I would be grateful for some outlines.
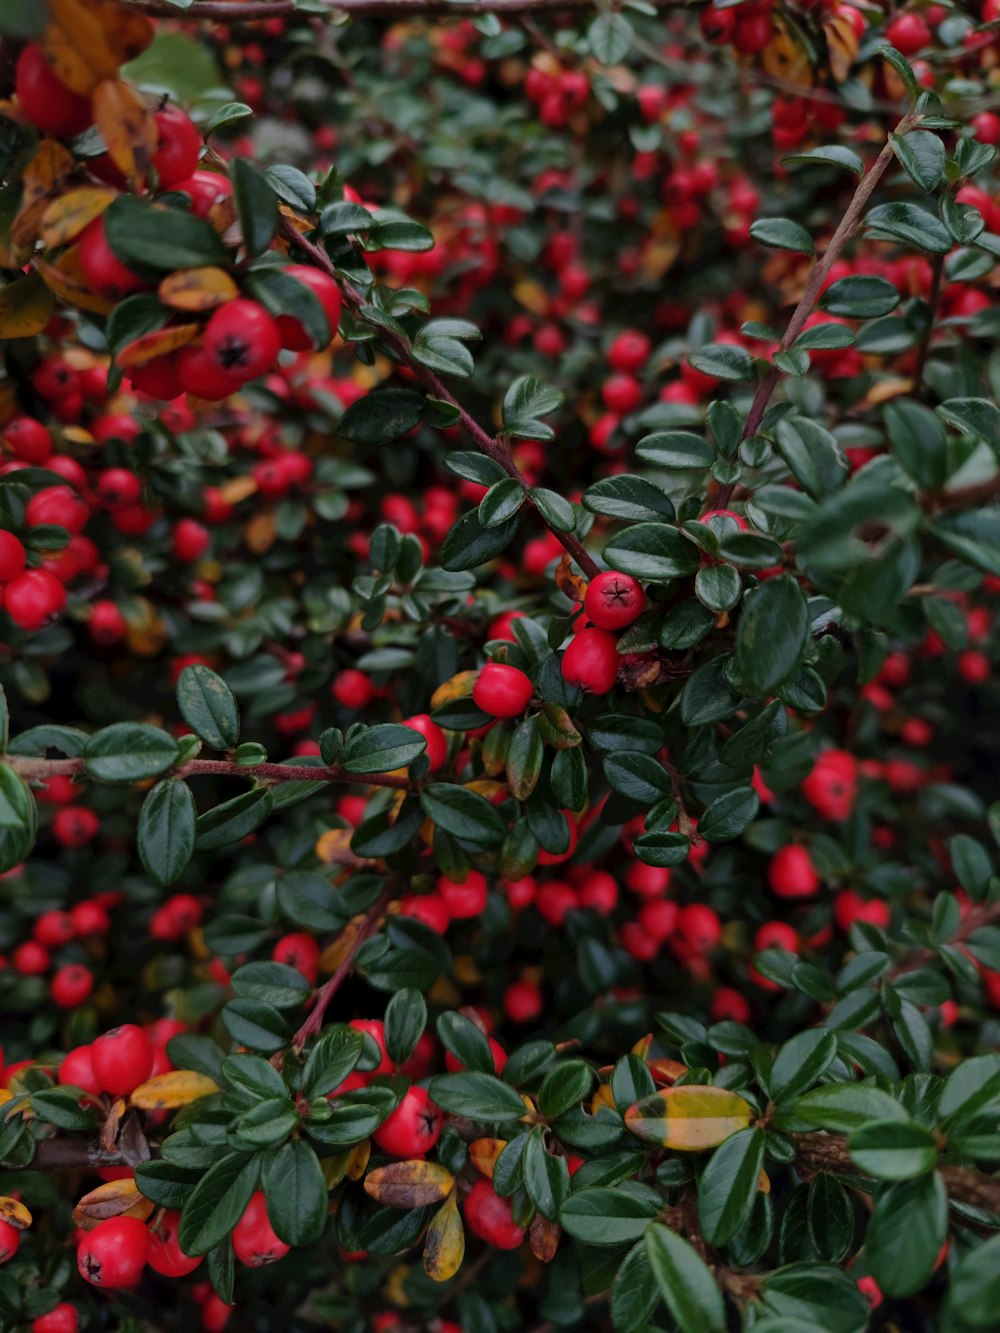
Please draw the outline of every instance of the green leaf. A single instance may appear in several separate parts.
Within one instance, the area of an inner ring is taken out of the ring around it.
[[[504,397],[502,408],[502,419],[504,432],[512,437],[542,440],[553,438],[554,432],[539,419],[556,411],[564,401],[563,393],[534,376],[520,376],[511,384]]]
[[[605,776],[613,789],[629,799],[645,805],[650,805],[673,792],[673,782],[662,763],[651,755],[638,751],[624,750],[618,753],[607,755],[604,761]]]
[[[548,526],[558,532],[572,532],[576,524],[576,512],[571,502],[553,491],[543,488],[533,487],[529,493],[531,499],[541,517]]]
[[[500,1124],[518,1120],[525,1114],[525,1106],[518,1092],[492,1074],[471,1071],[437,1076],[431,1080],[428,1090],[433,1101],[445,1111],[479,1122]]]
[[[645,478],[629,474],[623,474],[598,480],[587,488],[582,497],[582,504],[589,511],[610,517],[637,522],[671,520],[675,517],[674,506],[667,495]]]
[[[756,697],[766,696],[794,675],[800,664],[808,642],[809,614],[805,598],[797,581],[791,576],[782,575],[766,581],[746,597],[738,622],[736,641],[736,661],[740,679],[749,693]]]
[[[237,102],[227,102],[216,110],[211,116],[206,124],[203,132],[206,139],[218,129],[255,115],[253,109],[248,105]]]
[[[546,1152],[543,1127],[537,1126],[528,1136],[528,1141],[523,1156],[522,1167],[525,1189],[541,1215],[549,1220],[558,1221],[560,1208],[569,1193],[570,1183],[566,1159]]]
[[[501,553],[512,541],[517,531],[518,519],[517,515],[493,527],[485,528],[475,510],[462,516],[447,534],[441,550],[441,565],[445,570],[454,571],[473,569],[491,560]]]
[[[738,836],[754,821],[759,808],[759,798],[753,787],[739,787],[725,793],[714,800],[698,820],[698,834],[710,842],[729,841]]]
[[[927,130],[914,129],[903,135],[889,134],[895,155],[911,179],[925,192],[932,192],[942,180],[946,156],[943,142],[937,135]]]
[[[682,1333],[725,1333],[726,1321],[723,1299],[712,1273],[691,1245],[677,1234],[656,1222],[647,1229],[645,1242],[649,1261],[663,1298]]]
[[[997,507],[941,515],[928,525],[936,538],[956,556],[986,573],[1000,576],[1000,525],[997,521]]]
[[[903,469],[923,488],[935,489],[943,485],[948,475],[949,462],[947,438],[942,423],[934,413],[920,404],[908,399],[895,399],[886,406],[884,413],[887,431],[893,455]]]
[[[933,1172],[887,1186],[878,1194],[866,1233],[865,1254],[870,1271],[885,1294],[895,1298],[909,1297],[919,1291],[930,1278],[947,1235],[949,1201],[940,1174]]]
[[[478,510],[478,520],[481,526],[488,529],[497,527],[506,523],[516,515],[527,497],[527,492],[521,482],[511,477],[504,477],[491,486],[481,501]]]
[[[554,1119],[578,1105],[588,1094],[594,1083],[594,1074],[590,1066],[583,1060],[577,1059],[562,1062],[546,1074],[538,1094],[539,1111],[547,1118]]]
[[[232,1153],[222,1158],[202,1177],[184,1205],[178,1230],[178,1240],[182,1250],[191,1256],[204,1254],[229,1236],[245,1210],[257,1185],[260,1163],[259,1156],[244,1153]]]
[[[172,884],[180,877],[194,852],[197,814],[193,796],[187,784],[174,779],[160,782],[148,792],[140,812],[137,830],[137,849],[147,874],[152,881],[162,887]]]
[[[93,734],[85,747],[83,755],[88,775],[98,780],[113,783],[130,783],[158,776],[176,763],[178,756],[177,742],[166,732],[158,728],[141,724],[121,722],[110,725]]]
[[[863,1173],[885,1180],[905,1180],[931,1171],[937,1163],[938,1151],[933,1133],[923,1125],[911,1120],[890,1119],[869,1121],[854,1130],[848,1140],[848,1153]]]
[[[178,680],[177,693],[179,708],[186,722],[203,741],[214,749],[222,750],[236,747],[240,730],[238,705],[232,692],[220,676],[206,666],[195,664],[184,668]]]
[[[361,774],[390,772],[396,769],[407,767],[426,750],[426,739],[412,728],[396,724],[381,724],[364,729],[352,736],[348,741],[338,760],[338,767],[349,773]]]
[[[784,1103],[798,1097],[821,1078],[837,1056],[837,1040],[833,1032],[818,1028],[806,1030],[795,1035],[780,1048],[771,1070],[769,1088],[772,1100]]]
[[[319,1239],[325,1227],[328,1208],[328,1194],[320,1163],[314,1150],[300,1138],[284,1144],[277,1152],[268,1157],[263,1171],[262,1182],[266,1198],[268,1218],[280,1240],[291,1246],[309,1245]]]
[[[849,1133],[857,1127],[871,1120],[897,1119],[905,1121],[909,1118],[901,1105],[886,1093],[869,1084],[831,1084],[815,1088],[797,1100],[793,1109],[796,1117],[819,1127],[842,1133]]]
[[[992,1236],[965,1253],[951,1272],[947,1303],[948,1308],[956,1314],[956,1325],[987,1329],[995,1326],[1000,1305],[1000,1236]]]
[[[964,1059],[948,1077],[942,1090],[938,1106],[938,1115],[943,1122],[958,1122],[971,1118],[993,1103],[1000,1100],[1000,1054],[988,1054]]]
[[[756,1199],[765,1146],[765,1134],[758,1128],[747,1128],[731,1136],[715,1150],[701,1176],[698,1186],[698,1211],[702,1234],[711,1245],[725,1245],[747,1221]]]
[[[564,1231],[586,1244],[598,1246],[628,1244],[640,1239],[657,1211],[657,1202],[645,1191],[632,1193],[622,1188],[595,1187],[578,1190],[570,1195],[561,1208],[559,1221]]]
[[[217,233],[209,222],[184,211],[157,206],[128,194],[118,195],[103,215],[105,234],[110,248],[125,265],[147,266],[162,271],[229,263],[229,254]]]
[[[865,227],[872,238],[894,240],[930,253],[947,254],[953,247],[953,239],[944,224],[934,215],[914,204],[898,201],[874,207],[865,217]]]
[[[915,99],[918,94],[918,88],[913,70],[905,56],[894,47],[890,45],[880,45],[876,49],[874,54],[880,57],[892,66],[904,84],[911,99]]]
[[[303,1084],[308,1096],[313,1099],[321,1097],[336,1089],[356,1067],[362,1053],[363,1037],[359,1031],[345,1025],[326,1029],[309,1053],[303,1073]]]
[[[24,861],[34,845],[37,829],[37,808],[34,796],[24,779],[7,763],[0,762],[0,855],[0,872],[6,872]]]
[[[842,145],[829,145],[799,152],[788,156],[782,159],[782,165],[812,166],[817,165],[829,166],[849,170],[859,177],[865,173],[864,161],[852,150]]]
[[[436,1024],[436,1031],[442,1044],[467,1070],[493,1075],[495,1068],[493,1054],[487,1037],[474,1021],[458,1011],[448,1010],[439,1015]]]
[[[230,800],[203,813],[197,820],[197,849],[202,850],[214,850],[240,840],[259,826],[271,812],[273,800],[270,790],[262,787],[249,790]]]
[[[615,1277],[611,1297],[611,1313],[614,1328],[621,1333],[636,1333],[647,1326],[660,1299],[658,1286],[653,1275],[644,1243],[639,1241],[626,1255]]]
[[[754,221],[750,228],[750,235],[759,243],[767,247],[803,253],[814,254],[815,248],[811,235],[802,225],[787,218],[762,218]]]
[[[244,283],[246,293],[261,303],[274,316],[292,316],[301,324],[315,347],[324,348],[337,329],[331,329],[324,308],[316,295],[294,274],[275,266],[268,265],[249,272]]]
[[[420,992],[409,988],[403,988],[395,993],[386,1007],[384,1022],[385,1039],[388,1055],[396,1067],[402,1066],[411,1056],[426,1025],[427,1019],[426,1004]]]
[[[222,1013],[223,1021],[235,1041],[252,1050],[269,1054],[287,1046],[291,1031],[289,1024],[278,1010],[262,1001],[250,998],[237,998],[226,1005]]]
[[[359,399],[348,408],[337,425],[337,432],[351,442],[366,445],[388,444],[406,434],[422,420],[424,401],[422,395],[411,389],[385,388]]]
[[[266,176],[245,157],[236,157],[231,164],[231,174],[240,222],[244,245],[249,255],[255,256],[267,249],[277,230],[278,218],[278,199],[272,186]]]
[[[694,573],[700,566],[700,555],[697,548],[672,525],[664,523],[640,523],[626,528],[614,536],[605,549],[604,556],[610,567],[647,581],[664,583],[676,577]]]
[[[859,319],[877,318],[891,313],[900,303],[900,294],[894,285],[883,278],[872,275],[856,274],[835,281],[824,292],[819,301],[819,308],[833,315]]]
[[[753,359],[745,349],[729,344],[709,344],[689,353],[688,360],[690,365],[703,374],[725,381],[736,382],[751,382],[755,375]]]
[[[591,22],[587,35],[589,45],[592,53],[596,60],[603,65],[608,66],[619,64],[627,55],[631,47],[634,35],[632,26],[623,15],[615,13],[604,13],[599,15]]]
[[[953,398],[939,404],[935,411],[946,422],[964,434],[981,438],[993,444],[1000,440],[1000,407],[986,399],[980,398]]]
[[[717,456],[712,444],[699,435],[687,431],[673,430],[657,432],[642,438],[636,446],[636,457],[654,466],[669,469],[705,468],[711,465]]]
[[[507,832],[507,825],[499,811],[486,799],[476,792],[449,784],[435,783],[424,789],[420,797],[420,803],[425,813],[435,825],[458,839],[481,845],[492,845],[502,842]]]
[[[319,873],[309,872],[291,872],[277,879],[276,894],[279,908],[293,923],[312,931],[322,932],[335,930],[344,924],[344,916],[340,907],[340,896],[329,880]]]
[[[239,996],[254,999],[279,1009],[299,1007],[312,992],[312,986],[302,973],[292,966],[274,961],[260,961],[249,963],[237,969],[233,975],[231,983],[233,991]]]

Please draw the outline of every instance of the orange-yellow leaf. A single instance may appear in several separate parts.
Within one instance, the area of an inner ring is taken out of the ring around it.
[[[465,1249],[465,1239],[463,1225],[458,1209],[456,1195],[453,1190],[431,1221],[427,1230],[423,1255],[424,1270],[433,1281],[442,1282],[448,1280],[458,1272],[464,1259]]]
[[[836,13],[823,21],[822,25],[827,41],[831,72],[836,83],[840,83],[846,80],[859,49],[859,38],[852,21]]]
[[[218,1091],[218,1085],[208,1076],[190,1070],[176,1070],[153,1076],[134,1090],[129,1099],[132,1106],[145,1110],[174,1109],[184,1106]]]
[[[653,1035],[649,1033],[644,1036],[634,1043],[630,1053],[644,1061],[652,1046]]]
[[[354,829],[333,828],[326,831],[318,838],[314,848],[315,854],[323,864],[359,864],[359,859],[349,848]]]
[[[665,1058],[648,1061],[647,1066],[657,1086],[664,1086],[671,1085],[688,1072],[687,1067],[680,1062]]]
[[[147,333],[129,343],[117,353],[116,360],[121,367],[142,366],[160,356],[165,355],[191,343],[201,333],[201,326],[196,323],[186,323],[172,326]]]
[[[591,1113],[596,1115],[602,1106],[615,1110],[615,1103],[613,1093],[610,1084],[606,1083],[601,1083],[596,1090],[591,1101]]]
[[[55,295],[36,272],[32,272],[0,289],[0,339],[28,338],[40,333],[50,321],[55,308]]]
[[[455,675],[436,689],[431,698],[430,705],[431,711],[436,710],[446,703],[471,696],[474,687],[479,674],[477,670],[461,671]]]
[[[503,1149],[507,1145],[507,1141],[494,1138],[482,1138],[472,1141],[468,1148],[470,1162],[480,1173],[491,1180],[494,1174],[496,1161]]]
[[[257,483],[248,475],[231,478],[218,488],[220,497],[229,505],[235,505],[255,494],[257,490]]]
[[[371,1139],[366,1139],[352,1150],[347,1168],[347,1175],[350,1180],[355,1181],[361,1179],[365,1172],[371,1155]]]
[[[632,1105],[625,1113],[626,1127],[639,1138],[667,1149],[682,1151],[699,1151],[717,1146],[738,1131],[748,1127],[753,1111],[746,1101],[730,1090],[709,1085],[684,1085],[667,1089]]]
[[[156,1204],[142,1196],[134,1179],[130,1177],[104,1183],[81,1198],[74,1209],[73,1220],[76,1226],[89,1231],[108,1218],[122,1216],[133,1216],[145,1221],[152,1213]]]
[[[97,294],[91,290],[84,277],[79,262],[79,245],[75,245],[61,254],[55,263],[49,263],[36,256],[34,266],[48,287],[62,300],[81,309],[98,314],[107,314],[114,308],[115,302]]]
[[[159,299],[166,305],[176,309],[193,312],[201,312],[211,310],[235,298],[238,294],[238,288],[230,275],[214,265],[196,268],[177,270],[163,279],[158,288]]]
[[[421,1160],[408,1160],[392,1163],[369,1173],[364,1180],[364,1188],[369,1195],[385,1206],[408,1209],[423,1207],[446,1198],[454,1187],[454,1175],[440,1164]]]
[[[42,40],[48,62],[60,81],[79,94],[90,94],[99,81],[113,77],[120,66],[135,58],[151,43],[154,30],[151,21],[133,6],[120,4],[113,0],[48,0],[49,19]]]
[[[100,216],[116,197],[116,191],[107,187],[80,187],[60,196],[47,206],[41,220],[40,235],[43,242],[48,247],[62,246],[73,240],[93,221]]]
[[[568,555],[564,553],[555,571],[555,580],[558,587],[569,600],[582,603],[586,594],[587,586],[587,580],[573,570]]]
[[[32,1220],[32,1215],[26,1206],[18,1200],[8,1196],[0,1196],[0,1221],[4,1222],[18,1230],[24,1230],[31,1226]]]
[[[277,529],[275,517],[272,512],[263,512],[255,515],[248,521],[244,529],[244,540],[249,550],[256,555],[263,555],[272,547],[277,537]]]
[[[92,97],[95,122],[107,147],[109,156],[125,177],[136,186],[142,185],[158,145],[158,132],[152,109],[134,87],[118,77],[104,79],[96,85]]]
[[[765,72],[771,77],[804,89],[811,88],[813,81],[813,69],[808,53],[800,40],[780,17],[772,15],[773,32],[771,40],[762,53],[761,59]]]
[[[21,205],[10,226],[10,241],[13,246],[33,245],[38,237],[41,219],[50,201],[59,194],[64,183],[76,169],[76,161],[64,146],[52,139],[43,139],[21,173]]]
[[[765,1194],[770,1194],[771,1190],[771,1181],[766,1171],[761,1169],[758,1179],[758,1192]]]

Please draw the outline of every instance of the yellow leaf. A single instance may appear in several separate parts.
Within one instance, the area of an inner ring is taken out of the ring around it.
[[[8,1088],[0,1089],[0,1105],[12,1100],[13,1100],[14,1095]]]
[[[762,53],[762,64],[766,73],[774,78],[803,89],[811,88],[813,81],[813,70],[808,54],[802,43],[785,22],[778,15],[772,15],[772,39]]]
[[[0,289],[0,338],[7,339],[27,338],[40,334],[49,322],[55,309],[55,295],[36,272],[32,272]]]
[[[67,303],[94,313],[107,314],[114,308],[115,302],[93,292],[83,276],[79,261],[79,245],[75,245],[61,254],[55,263],[49,263],[36,256],[34,266],[48,287],[61,299]]]
[[[438,1282],[447,1281],[458,1272],[464,1259],[465,1249],[465,1239],[463,1225],[459,1213],[454,1190],[431,1221],[426,1234],[423,1256],[424,1270],[431,1279]]]
[[[119,78],[104,78],[93,91],[93,107],[95,122],[106,144],[110,158],[127,179],[135,186],[141,187],[158,146],[158,132],[152,109],[134,87]]]
[[[257,484],[248,474],[226,480],[219,488],[219,494],[226,504],[235,505],[255,494],[257,490]]]
[[[20,208],[11,226],[11,239],[14,244],[33,244],[37,237],[40,221],[49,203],[60,191],[63,184],[77,168],[76,160],[63,145],[52,139],[45,139],[40,142],[21,174],[22,195]]]
[[[244,530],[244,540],[249,550],[256,555],[263,555],[270,549],[277,537],[276,521],[272,512],[262,512],[255,515],[248,521]]]
[[[63,246],[73,240],[93,221],[100,216],[117,196],[115,190],[105,187],[83,187],[69,191],[47,206],[41,220],[40,237],[47,247]]]
[[[471,670],[458,673],[436,689],[431,698],[429,709],[433,712],[446,703],[471,696],[474,687],[479,674],[478,670]]]
[[[733,1091],[709,1085],[685,1085],[667,1089],[660,1093],[644,1099],[629,1107],[625,1114],[626,1127],[638,1138],[670,1150],[699,1151],[717,1146],[733,1134],[749,1125],[753,1108]]]
[[[347,1175],[350,1180],[355,1181],[361,1179],[365,1172],[371,1155],[371,1139],[366,1139],[352,1150],[347,1168]]]
[[[173,308],[196,313],[211,310],[237,297],[238,289],[230,275],[214,265],[197,268],[178,270],[165,277],[158,287],[158,296],[162,303]]]
[[[469,1159],[474,1167],[487,1178],[492,1179],[494,1174],[496,1161],[503,1149],[507,1144],[506,1140],[494,1138],[482,1138],[471,1141],[468,1148]]]
[[[208,1076],[190,1070],[176,1070],[153,1076],[134,1090],[129,1099],[132,1106],[145,1110],[174,1109],[188,1104],[218,1091],[218,1085]]]
[[[128,1177],[104,1183],[81,1198],[74,1209],[73,1220],[77,1227],[84,1230],[91,1230],[101,1222],[113,1217],[132,1216],[145,1221],[152,1213],[156,1204],[142,1196],[134,1178]]]
[[[360,860],[349,848],[354,829],[334,828],[326,831],[318,838],[314,848],[315,854],[323,864],[340,864],[353,865],[360,864]]]
[[[31,1226],[32,1220],[32,1215],[25,1205],[18,1200],[7,1196],[0,1196],[0,1219],[4,1222],[18,1230],[24,1230]]]
[[[119,67],[137,57],[151,43],[154,30],[151,21],[132,6],[121,5],[114,0],[48,0],[49,20],[42,39],[48,63],[59,80],[78,94],[90,94],[99,81],[115,76]]]
[[[165,355],[189,344],[197,338],[201,331],[201,326],[196,323],[183,323],[152,331],[135,339],[120,350],[115,357],[118,365],[124,368],[144,365],[160,356]]]
[[[370,1196],[389,1207],[412,1209],[426,1206],[446,1198],[454,1188],[454,1175],[443,1166],[423,1160],[408,1160],[393,1163],[373,1171],[364,1179],[364,1188]]]

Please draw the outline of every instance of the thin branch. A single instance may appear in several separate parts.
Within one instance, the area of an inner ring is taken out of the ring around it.
[[[962,944],[980,928],[1000,922],[1000,901],[971,908],[964,919],[951,937],[945,942],[949,945],[957,946]],[[883,980],[889,981],[918,969],[938,957],[937,950],[927,947],[922,947],[913,950],[905,955],[884,975]]]
[[[354,774],[335,767],[318,767],[264,763],[247,766],[228,760],[204,760],[194,759],[169,774],[178,778],[202,776],[216,776],[255,779],[276,783],[295,781],[310,781],[386,787],[409,791],[419,789],[419,785],[408,778],[390,773],[378,774]],[[49,759],[8,755],[3,761],[26,780],[43,782],[55,776],[85,777],[92,781],[83,758]]]
[[[530,492],[529,483],[512,459],[508,447],[486,431],[476,422],[437,375],[414,358],[408,342],[405,338],[379,325],[380,336],[398,358],[436,399],[448,402],[458,413],[461,423],[478,448]],[[281,228],[286,239],[310,258],[315,265],[337,280],[347,302],[355,312],[361,313],[366,303],[360,291],[347,281],[337,277],[333,263],[321,248],[300,233],[288,218],[282,217]],[[561,531],[548,522],[534,504],[529,493],[528,502],[578,566],[591,580],[600,572],[600,568],[575,536]]]
[[[340,986],[352,970],[356,956],[361,947],[380,927],[396,888],[395,877],[390,877],[378,898],[372,905],[356,929],[344,957],[331,977],[326,981],[317,994],[314,1006],[292,1040],[292,1047],[300,1052],[310,1038],[320,1031],[327,1008]]]
[[[416,16],[474,16],[488,14],[517,16],[527,14],[598,9],[597,0],[329,0],[329,11],[364,17],[384,17],[394,19]],[[289,17],[297,11],[294,0],[198,0],[181,11],[166,0],[131,0],[131,6],[152,17],[184,19],[203,18],[224,22],[244,22],[275,17]],[[657,10],[687,8],[686,0],[649,0]]]
[[[847,209],[821,257],[814,263],[805,287],[779,345],[779,350],[788,351],[802,331],[816,303],[829,272],[854,232],[874,191],[893,159],[894,153],[891,141],[887,141],[873,165],[859,183]],[[767,374],[757,387],[743,433],[743,439],[749,439],[758,431],[772,394],[780,378],[780,370],[772,365]],[[722,487],[713,499],[706,502],[706,509],[725,507],[733,494],[735,482]],[[896,134],[903,134],[914,125],[913,117],[906,115],[897,127]]]

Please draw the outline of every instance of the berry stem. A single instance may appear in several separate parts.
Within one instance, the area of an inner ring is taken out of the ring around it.
[[[344,957],[333,974],[318,991],[314,1006],[292,1040],[294,1050],[301,1052],[309,1038],[317,1034],[322,1027],[327,1008],[340,986],[352,970],[355,958],[361,947],[380,928],[396,887],[395,877],[390,876],[379,896],[356,926]]]
[[[545,524],[584,573],[591,579],[601,572],[600,567],[573,534],[560,531],[546,520],[531,500],[529,483],[512,459],[508,448],[479,425],[459,402],[439,377],[413,357],[406,339],[380,325],[378,333],[399,359],[435,398],[448,402],[458,412],[461,423],[478,448],[528,491],[528,501]],[[348,304],[363,317],[364,297],[352,284],[338,276],[330,259],[320,247],[299,232],[288,218],[282,217],[281,228],[286,238],[310,258],[312,262],[337,281]]]

